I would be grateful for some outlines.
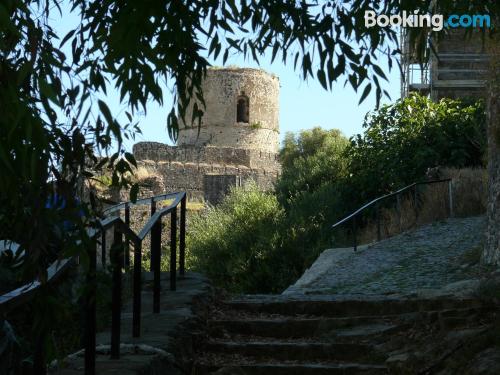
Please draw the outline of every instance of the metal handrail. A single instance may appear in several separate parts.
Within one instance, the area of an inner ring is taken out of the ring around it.
[[[380,218],[378,206],[380,202],[395,196],[398,198],[398,205],[399,203],[399,196],[404,193],[414,188],[414,201],[417,202],[417,186],[422,185],[428,185],[438,183],[448,182],[449,188],[450,216],[453,216],[452,203],[452,190],[451,186],[452,178],[442,179],[416,182],[402,188],[394,192],[378,197],[367,203],[355,211],[334,224],[330,227],[333,229],[353,219],[354,246],[353,244],[354,251],[357,251],[356,224],[356,217],[369,208],[376,206],[377,210],[377,239],[379,242],[381,238],[380,229]]]
[[[132,242],[134,246],[133,289],[133,312],[132,333],[134,337],[140,337],[141,299],[142,279],[141,275],[142,243],[147,234],[151,232],[151,264],[154,277],[153,284],[153,313],[160,313],[160,273],[161,251],[161,220],[166,214],[171,214],[170,265],[170,289],[176,291],[177,209],[181,205],[179,253],[179,273],[182,277],[185,273],[185,241],[186,209],[187,197],[185,191],[159,195],[134,202],[119,203],[103,211],[108,214],[125,209],[125,221],[118,216],[105,218],[98,221],[98,228],[91,228],[86,231],[89,238],[94,239],[101,233],[101,253],[103,267],[106,259],[106,231],[112,227],[114,231],[114,244],[110,258],[112,266],[112,301],[111,358],[120,358],[121,294],[121,268],[128,265],[128,241]],[[85,353],[85,375],[95,375],[96,313],[96,270],[97,266],[96,247],[88,250],[90,260],[87,278],[88,292],[86,296]],[[42,285],[38,279],[0,296],[0,312],[8,312],[14,307],[28,302]],[[136,234],[130,227],[130,207],[142,204],[151,204],[151,216],[140,232]],[[55,261],[47,270],[47,283],[51,283],[61,276],[78,260],[77,256]],[[43,358],[43,347],[41,343],[36,345],[34,367],[35,374],[46,374],[46,365]],[[174,198],[173,202],[156,212],[156,202],[164,200],[170,198]],[[123,244],[123,235],[127,239]],[[125,258],[122,253],[125,248]]]
[[[149,204],[152,202],[150,201],[157,202],[162,201],[176,196],[184,193],[178,192],[169,193],[158,195],[148,198],[139,199],[134,202],[122,202],[114,204],[114,205],[103,210],[104,213],[110,213],[124,209],[127,207]]]

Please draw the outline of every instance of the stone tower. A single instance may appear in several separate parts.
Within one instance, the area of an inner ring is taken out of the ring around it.
[[[140,168],[147,171],[148,178],[143,179],[151,186],[144,185],[145,194],[169,192],[184,190],[188,192],[188,199],[192,201],[204,201],[215,204],[219,202],[231,186],[240,185],[249,180],[253,180],[261,189],[271,189],[280,171],[280,165],[278,160],[279,136],[279,81],[277,77],[259,69],[241,68],[210,68],[202,85],[206,105],[200,129],[197,125],[191,126],[181,125],[177,145],[171,146],[155,142],[141,142],[134,145],[133,151]],[[186,115],[186,119],[192,119],[193,103]]]
[[[279,140],[279,81],[277,77],[259,69],[241,68],[210,68],[202,85],[206,106],[199,134],[197,126],[181,128],[179,132],[178,146],[183,146],[187,145],[243,148],[274,152],[278,152]],[[192,111],[188,111],[186,118],[192,119]]]

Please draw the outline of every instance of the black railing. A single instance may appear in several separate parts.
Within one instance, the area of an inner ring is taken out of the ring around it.
[[[404,194],[409,192],[413,195],[413,199],[416,218],[418,222],[418,207],[419,193],[418,186],[423,185],[427,185],[439,183],[448,183],[448,198],[449,216],[453,217],[453,206],[452,179],[446,179],[417,182],[402,188],[394,192],[377,198],[364,205],[352,213],[331,226],[332,229],[339,227],[341,225],[351,221],[352,226],[353,244],[354,251],[356,251],[358,245],[357,241],[358,223],[358,217],[362,215],[367,209],[374,207],[376,215],[377,237],[377,241],[381,241],[381,204],[382,202],[394,197],[396,198],[396,210],[398,217],[399,225],[401,228],[401,196]]]
[[[88,233],[93,245],[87,249],[89,262],[86,278],[84,342],[85,356],[85,375],[94,375],[96,371],[96,321],[97,261],[98,243],[97,238],[101,238],[101,261],[103,268],[106,264],[106,231],[113,229],[113,242],[109,256],[112,274],[111,358],[120,358],[120,341],[122,298],[122,267],[130,267],[130,243],[133,243],[133,302],[132,333],[133,337],[139,337],[141,324],[142,261],[142,245],[146,236],[150,233],[151,267],[153,274],[153,313],[160,313],[160,294],[161,290],[160,279],[162,218],[170,213],[170,290],[176,290],[177,265],[177,212],[180,205],[179,276],[185,275],[186,192],[161,195],[136,201],[117,204],[104,211],[106,215],[124,211],[124,221],[120,216],[108,217],[99,221],[100,228],[89,229]],[[43,284],[35,281],[0,296],[0,313],[4,314],[16,307],[30,301]],[[138,235],[130,227],[130,208],[135,205],[151,204],[151,216]],[[55,261],[49,268],[46,283],[51,284],[68,270],[71,265],[78,262],[77,257]],[[33,370],[35,374],[44,374],[48,371],[44,353],[43,340],[38,340],[35,348]],[[172,199],[171,203],[161,209],[157,209],[157,202]]]

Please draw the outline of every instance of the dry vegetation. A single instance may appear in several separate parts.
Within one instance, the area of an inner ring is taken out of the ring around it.
[[[448,218],[450,213],[448,182],[429,185],[420,185],[418,189],[418,199],[415,207],[415,202],[413,192],[402,196],[400,204],[401,210],[397,209],[396,198],[389,199],[381,210],[381,237],[386,238],[412,228],[416,226]],[[454,217],[464,217],[480,215],[486,213],[487,191],[487,173],[485,169],[477,168],[455,169],[447,168],[441,170],[441,178],[452,178],[452,198],[453,204],[452,211]],[[365,243],[375,242],[377,238],[377,227],[374,212],[369,213],[373,218],[369,219],[359,235],[359,243]]]

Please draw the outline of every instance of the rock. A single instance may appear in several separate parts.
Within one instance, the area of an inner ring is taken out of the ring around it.
[[[239,367],[233,366],[229,366],[231,367],[224,367],[215,372],[214,375],[245,375],[245,372]]]
[[[468,374],[485,375],[495,375],[500,374],[500,348],[488,348],[475,356],[467,368],[464,372]]]
[[[412,369],[415,368],[410,364],[415,361],[414,356],[408,353],[398,353],[400,354],[395,354],[391,356],[387,359],[385,363],[389,370],[389,374],[411,374],[413,373]]]

